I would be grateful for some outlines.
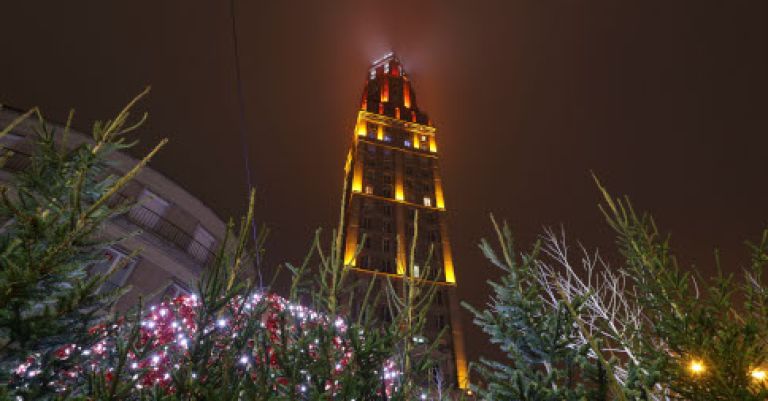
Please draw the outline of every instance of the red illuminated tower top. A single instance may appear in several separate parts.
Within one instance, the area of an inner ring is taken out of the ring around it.
[[[413,87],[400,61],[394,53],[390,53],[373,62],[369,70],[369,75],[364,89],[361,107],[363,110],[387,116],[406,121],[427,125],[431,125],[428,115],[418,109]]]

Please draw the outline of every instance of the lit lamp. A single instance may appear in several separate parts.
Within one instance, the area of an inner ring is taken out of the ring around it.
[[[768,372],[760,368],[756,368],[750,372],[750,375],[753,380],[757,382],[764,382],[768,376]]]
[[[703,374],[706,370],[705,366],[701,360],[695,360],[691,361],[688,367],[689,371],[694,375],[699,375]]]

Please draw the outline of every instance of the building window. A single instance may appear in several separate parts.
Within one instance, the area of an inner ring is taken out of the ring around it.
[[[215,249],[214,251],[216,241],[212,234],[203,227],[202,225],[198,224],[194,232],[193,237],[188,247],[188,252],[197,260],[202,263],[207,263],[215,254]]]
[[[407,140],[404,141],[404,146],[407,147],[411,147],[411,141]]]
[[[114,268],[118,268],[111,276],[107,278],[98,290],[98,292],[108,292],[124,286],[130,276],[133,272],[137,262],[135,259],[127,260],[127,254],[117,249],[111,247],[104,250],[104,258],[90,269],[91,274],[97,274],[104,275]]]
[[[441,305],[443,304],[442,293],[441,291],[436,291],[435,296],[435,302],[437,305]]]
[[[437,328],[438,330],[442,329],[445,325],[445,318],[442,314],[438,314],[436,320]]]
[[[385,252],[389,252],[390,250],[390,240],[387,238],[386,238],[382,240],[382,251]]]
[[[424,205],[428,207],[432,207],[432,199],[429,197],[424,197],[423,199]]]
[[[392,227],[390,222],[387,222],[383,223],[383,231],[386,233],[391,233],[392,231]]]
[[[365,194],[373,194],[373,187],[370,185],[366,185],[365,188]]]
[[[385,134],[384,137],[384,141],[387,142],[391,142],[392,140],[392,139],[391,135],[387,134]]]
[[[419,278],[420,276],[420,266],[416,264],[414,264],[413,267],[413,277]]]
[[[166,288],[163,294],[163,299],[174,299],[180,296],[185,295],[190,295],[191,291],[181,284],[174,281],[173,280]]]
[[[170,203],[148,189],[144,189],[137,199],[137,204],[129,211],[128,216],[131,221],[144,228],[153,229],[157,226],[170,207]]]
[[[392,192],[392,188],[391,185],[384,185],[382,189],[382,196],[385,197],[391,197]]]
[[[388,273],[392,273],[392,267],[391,269],[392,264],[390,260],[387,258],[385,258],[383,262],[383,271]]]
[[[361,228],[368,229],[370,228],[371,223],[370,218],[366,217],[364,217],[361,222]]]
[[[359,267],[366,268],[370,267],[370,265],[371,259],[369,255],[361,255],[358,257],[358,261],[357,266]]]
[[[371,138],[375,139],[377,135],[377,126],[376,124],[368,123],[367,126],[367,135],[370,139]]]

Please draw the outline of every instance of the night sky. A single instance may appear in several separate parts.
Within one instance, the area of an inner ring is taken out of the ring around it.
[[[594,171],[615,194],[628,194],[639,208],[654,213],[662,230],[671,234],[681,261],[711,270],[713,247],[721,248],[726,268],[734,272],[746,256],[742,242],[757,238],[768,220],[768,3],[764,1],[393,1],[236,1],[248,144],[253,178],[258,188],[257,219],[272,228],[267,262],[301,261],[316,226],[331,229],[337,222],[344,163],[369,62],[392,49],[398,53],[414,83],[420,107],[430,114],[436,126],[461,298],[480,305],[487,297],[484,281],[494,274],[475,246],[480,237],[492,235],[487,213],[509,219],[521,244],[528,244],[546,225],[562,226],[589,247],[611,248],[612,238],[596,206],[600,199],[589,172]],[[199,197],[224,218],[243,212],[246,193],[236,89],[229,1],[135,1],[126,2],[11,2],[2,6],[0,78],[0,102],[22,109],[37,105],[53,120],[63,121],[69,108],[77,108],[76,127],[86,131],[93,119],[110,117],[146,85],[152,85],[152,96],[139,107],[151,113],[134,154],[138,155],[167,135],[172,141],[151,165]],[[469,329],[470,358],[490,350],[475,329]]]

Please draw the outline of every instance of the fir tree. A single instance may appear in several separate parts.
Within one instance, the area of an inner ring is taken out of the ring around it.
[[[475,315],[475,323],[488,334],[492,343],[497,345],[507,358],[506,362],[483,359],[472,367],[483,386],[472,386],[481,398],[487,400],[519,400],[523,401],[566,400],[606,400],[608,380],[601,364],[588,358],[589,346],[578,342],[578,328],[569,308],[580,309],[580,300],[550,304],[545,301],[545,288],[538,279],[535,262],[539,256],[539,246],[535,247],[532,252],[517,257],[509,227],[505,223],[501,229],[492,218],[501,248],[501,258],[486,239],[479,246],[487,258],[505,273],[500,282],[489,282],[494,294],[485,310],[479,311],[465,304]]]
[[[1,138],[29,117],[36,116],[38,121],[32,141],[34,149],[27,168],[15,175],[10,184],[0,187],[0,335],[0,383],[7,382],[9,374],[30,356],[46,362],[27,387],[31,394],[48,392],[47,383],[52,372],[65,366],[53,354],[65,344],[76,343],[87,346],[94,341],[88,330],[103,319],[119,293],[98,291],[107,276],[89,276],[88,267],[102,258],[109,242],[99,235],[101,227],[111,218],[125,209],[108,206],[111,197],[146,164],[164,142],[159,145],[133,169],[120,178],[108,174],[106,161],[110,153],[128,147],[124,136],[141,124],[143,118],[133,125],[128,124],[130,108],[146,91],[118,114],[114,120],[94,123],[92,141],[74,147],[70,146],[67,136],[72,114],[63,133],[50,129],[37,109],[25,113],[0,133]],[[12,155],[11,151],[2,149],[3,162]]]
[[[94,125],[94,141],[71,149],[46,128],[42,117],[31,166],[17,175],[4,200],[3,264],[2,290],[14,296],[3,300],[3,362],[10,375],[2,379],[5,393],[23,399],[89,400],[326,400],[411,400],[430,389],[424,387],[433,345],[426,344],[421,333],[434,289],[411,273],[398,284],[371,280],[359,298],[358,287],[348,280],[349,268],[343,264],[341,230],[334,231],[330,246],[323,248],[319,230],[301,266],[286,265],[294,278],[287,298],[281,298],[253,285],[253,254],[262,252],[266,230],[249,244],[253,205],[252,193],[247,216],[241,220],[237,232],[231,221],[213,264],[205,270],[194,293],[146,307],[142,305],[122,316],[107,313],[119,293],[100,293],[98,289],[107,277],[87,270],[111,243],[101,239],[100,228],[113,216],[127,210],[132,205],[115,205],[109,199],[134,176],[159,147],[123,178],[106,175],[109,153],[130,146],[122,141],[122,135],[139,125],[124,127],[133,101],[114,121]],[[381,320],[379,312],[389,306],[391,320]]]

